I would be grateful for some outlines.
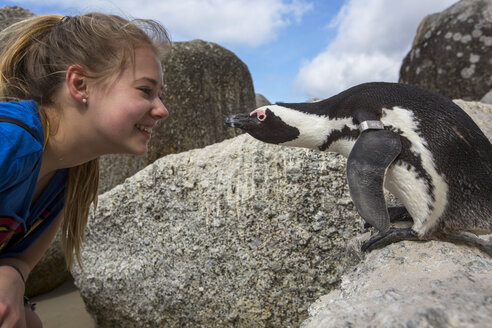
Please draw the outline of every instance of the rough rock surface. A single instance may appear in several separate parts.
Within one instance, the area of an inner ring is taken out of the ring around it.
[[[148,165],[146,157],[126,154],[111,154],[107,155],[99,156],[99,180],[98,193],[101,194],[113,188],[124,181],[127,178],[133,175],[144,168]]]
[[[479,102],[470,102],[457,99],[453,101],[465,111],[475,122],[488,138],[492,143],[492,104],[487,104]]]
[[[426,16],[420,25],[410,51],[404,59],[400,71],[400,82],[418,85],[437,92],[451,99],[480,100],[492,87],[492,35],[492,0],[462,0],[440,13]]]
[[[75,269],[73,275],[88,309],[101,327],[226,327],[294,327],[307,318],[307,306],[336,285],[344,272],[359,260],[359,253],[346,243],[360,231],[362,225],[351,201],[345,179],[345,158],[336,155],[297,148],[280,147],[259,142],[246,134],[205,148],[163,157],[100,197],[98,208],[90,218],[82,256],[85,270]]]
[[[29,297],[37,296],[48,292],[63,284],[68,278],[70,274],[67,268],[63,251],[61,245],[61,232],[59,232],[44,255],[31,272],[26,282],[25,295]]]
[[[189,42],[178,42],[164,48],[162,60],[164,81],[163,100],[170,114],[166,120],[159,122],[153,130],[152,138],[149,144],[149,151],[145,157],[140,157],[129,155],[108,155],[100,157],[100,193],[109,190],[157,159],[165,155],[204,147],[241,134],[233,129],[227,128],[223,122],[228,115],[239,112],[246,112],[255,109],[255,97],[251,77],[247,66],[236,56],[228,50],[216,44],[199,40]]]
[[[400,242],[369,253],[354,271],[343,276],[340,288],[319,299],[309,310],[311,318],[303,323],[300,327],[307,328],[377,327],[382,328],[454,327],[468,327],[483,328],[490,327],[492,320],[492,259],[475,249],[442,242],[433,241],[424,243],[408,242]]]
[[[256,108],[261,107],[266,105],[270,105],[271,103],[268,99],[261,94],[256,94]]]
[[[0,8],[0,31],[13,24],[24,19],[34,16],[30,11],[17,6],[5,6]],[[1,43],[0,46],[1,48]]]
[[[484,95],[480,101],[481,102],[489,104],[492,104],[492,89]]]

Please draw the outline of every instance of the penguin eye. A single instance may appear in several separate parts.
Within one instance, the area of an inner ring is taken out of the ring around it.
[[[257,109],[253,111],[249,114],[251,116],[255,114],[256,114],[257,118],[259,121],[263,121],[265,120],[267,116],[264,110],[260,109]]]

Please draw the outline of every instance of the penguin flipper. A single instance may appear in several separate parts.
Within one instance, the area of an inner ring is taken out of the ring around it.
[[[347,164],[347,175],[350,193],[353,201],[359,213],[364,220],[380,232],[384,232],[388,230],[390,225],[390,219],[387,208],[383,190],[384,178],[388,167],[399,154],[401,150],[401,143],[398,134],[388,130],[367,130],[362,132],[353,147],[348,157]]]

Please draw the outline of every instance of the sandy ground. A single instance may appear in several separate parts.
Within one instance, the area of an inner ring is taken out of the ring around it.
[[[56,289],[48,293],[32,298],[32,301],[36,303],[36,311],[42,322],[44,328],[64,328],[68,327],[73,328],[95,328],[96,325],[92,317],[87,312],[85,309],[85,305],[78,290],[73,283],[73,279],[69,278],[65,283]]]

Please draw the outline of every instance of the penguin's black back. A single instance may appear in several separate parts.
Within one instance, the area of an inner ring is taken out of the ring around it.
[[[396,83],[376,82],[371,82],[358,85],[348,89],[330,98],[321,101],[310,103],[277,103],[279,105],[305,112],[318,115],[327,116],[331,119],[339,118],[354,117],[357,111],[362,111],[369,115],[380,118],[382,108],[392,108],[396,106],[412,110],[418,113],[424,112],[429,118],[440,115],[463,118],[465,121],[470,119],[464,111],[450,100],[434,92],[412,85]],[[476,127],[473,121],[471,123]]]

